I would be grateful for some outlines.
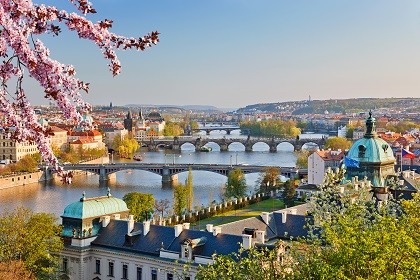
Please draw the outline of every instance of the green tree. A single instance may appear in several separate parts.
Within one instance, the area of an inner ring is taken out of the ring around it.
[[[193,208],[194,193],[193,186],[193,178],[191,166],[189,169],[188,176],[185,183],[187,191],[187,210],[192,212]]]
[[[289,207],[294,205],[295,194],[296,194],[295,182],[293,179],[289,179],[286,183],[285,181],[283,192],[283,198],[285,205],[289,206]]]
[[[326,140],[325,148],[335,150],[341,149],[343,151],[347,150],[351,147],[352,143],[352,142],[342,137],[331,137]]]
[[[174,213],[177,215],[182,215],[187,207],[187,189],[185,185],[179,184],[175,186],[174,185],[174,189],[173,196],[174,194],[173,207]]]
[[[259,185],[259,188],[260,192],[267,192],[276,189],[277,185],[279,181],[280,172],[280,168],[274,167],[267,167],[263,173],[261,173],[259,178],[257,181]]]
[[[314,152],[312,151],[305,150],[301,150],[297,152],[295,152],[295,154],[297,158],[296,162],[296,166],[300,168],[307,168],[308,166],[308,157]]]
[[[63,243],[60,237],[61,231],[61,226],[56,223],[56,219],[52,214],[42,213],[34,213],[27,209],[22,208],[18,208],[13,211],[5,212],[0,218],[0,259],[2,263],[6,262],[21,261],[24,263],[27,270],[36,275],[37,279],[52,279],[54,275],[59,267],[59,254],[63,247]]]
[[[153,209],[155,201],[155,200],[152,194],[135,192],[132,192],[127,194],[122,198],[126,202],[127,206],[130,210],[130,214],[134,215],[134,219],[137,221],[142,221],[147,219],[149,213],[153,213]]]
[[[120,157],[133,159],[135,153],[140,147],[140,146],[137,140],[130,136],[127,136],[122,139],[119,137],[115,137],[112,144],[113,149],[119,153]]]
[[[184,131],[181,124],[174,122],[173,122],[170,121],[165,123],[165,127],[163,131],[163,135],[166,136],[178,136],[183,134],[184,132]]]
[[[245,178],[244,174],[242,170],[238,168],[236,168],[229,172],[226,185],[225,186],[225,194],[226,198],[239,198],[245,196],[246,194],[247,187]]]

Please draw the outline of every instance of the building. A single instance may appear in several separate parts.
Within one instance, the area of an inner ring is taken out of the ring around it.
[[[207,231],[191,230],[188,223],[178,224],[174,226],[154,225],[151,221],[135,222],[132,215],[128,215],[129,210],[123,200],[113,197],[108,190],[108,195],[100,197],[86,198],[84,194],[80,200],[67,206],[64,210],[62,217],[62,234],[65,245],[61,255],[62,261],[62,271],[59,279],[141,279],[145,280],[166,279],[174,279],[181,274],[183,279],[194,279],[199,264],[205,265],[211,263],[213,254],[227,254],[238,251],[242,243],[246,249],[256,243],[252,235],[246,234],[239,235],[223,234],[220,227],[208,227]],[[184,266],[188,262],[190,268],[184,272]]]
[[[3,160],[11,162],[16,162],[18,161],[27,155],[31,155],[39,152],[36,144],[28,141],[18,142],[16,140],[12,139],[10,133],[2,130],[0,132],[0,160]],[[13,130],[12,128],[9,129]]]
[[[67,149],[68,145],[68,131],[55,126],[51,126],[50,129],[49,136],[50,142],[52,147],[55,147],[61,150],[61,151],[65,151]]]
[[[311,154],[308,158],[308,184],[313,184],[317,185],[322,183],[324,179],[325,171],[326,173],[327,168],[338,168],[342,163],[344,156],[344,151],[338,150],[339,151],[325,150],[318,150]]]

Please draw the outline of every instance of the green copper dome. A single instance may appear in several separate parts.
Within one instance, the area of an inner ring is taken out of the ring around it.
[[[84,194],[80,201],[72,203],[65,208],[62,217],[65,218],[83,219],[108,215],[122,212],[129,211],[126,204],[123,200],[113,197],[112,197],[109,192],[107,196],[89,198],[85,198]]]
[[[375,118],[372,117],[372,112],[369,112],[369,117],[366,121],[366,132],[363,138],[360,139],[355,142],[347,153],[347,157],[354,162],[358,162],[358,166],[346,166],[347,171],[346,174],[347,179],[357,176],[360,178],[366,178],[371,181],[374,187],[383,187],[388,176],[395,174],[394,166],[395,162],[395,158],[392,150],[388,143],[379,137],[378,136],[375,129]]]
[[[388,143],[382,139],[377,136],[375,129],[375,118],[373,118],[371,112],[369,112],[369,117],[366,121],[367,130],[363,138],[356,141],[352,146],[348,152],[347,157],[361,162],[376,163],[395,162],[395,158],[392,150]]]

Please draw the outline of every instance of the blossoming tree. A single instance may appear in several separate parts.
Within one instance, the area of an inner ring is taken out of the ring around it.
[[[67,0],[75,6],[75,12],[60,10],[53,6],[35,4],[30,0],[0,0],[0,56],[4,58],[0,66],[0,78],[1,82],[0,95],[0,109],[3,119],[0,126],[14,139],[18,141],[30,141],[36,143],[44,161],[55,169],[65,179],[67,175],[60,166],[50,147],[48,139],[48,131],[38,123],[37,118],[21,84],[25,76],[35,79],[44,90],[45,98],[55,102],[67,119],[74,120],[75,124],[88,125],[83,123],[81,115],[91,109],[91,105],[85,102],[81,96],[81,92],[88,92],[90,84],[76,78],[74,66],[63,64],[51,57],[49,50],[39,38],[44,34],[59,35],[63,27],[71,31],[76,32],[80,38],[90,40],[98,46],[109,63],[109,69],[115,77],[120,73],[121,66],[115,52],[118,49],[134,49],[142,51],[158,42],[159,33],[155,31],[139,38],[128,38],[120,36],[109,31],[112,26],[112,21],[107,19],[94,23],[86,18],[88,14],[97,13],[88,0]],[[16,128],[10,131],[8,127]]]

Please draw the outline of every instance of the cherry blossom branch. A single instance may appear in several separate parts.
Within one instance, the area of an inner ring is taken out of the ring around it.
[[[0,90],[0,111],[3,115],[4,121],[2,125],[4,129],[14,125],[16,131],[10,136],[19,141],[31,141],[36,143],[43,159],[64,177],[66,176],[60,167],[49,145],[48,130],[40,125],[22,86],[24,67],[28,72],[29,77],[33,78],[44,88],[45,98],[55,101],[66,118],[72,119],[78,124],[82,120],[80,112],[90,111],[91,105],[82,100],[81,91],[88,92],[89,84],[82,81],[75,77],[76,71],[72,65],[65,65],[51,58],[49,50],[38,37],[43,34],[51,34],[57,37],[61,32],[61,24],[69,30],[77,33],[80,38],[89,40],[96,44],[109,62],[108,67],[114,76],[120,74],[121,66],[116,53],[118,49],[124,50],[131,49],[142,51],[151,46],[158,43],[159,39],[156,31],[139,38],[128,38],[109,32],[113,22],[107,19],[94,23],[87,19],[85,15],[96,13],[91,2],[84,0],[69,0],[80,14],[74,12],[70,13],[52,6],[33,4],[31,0],[0,0],[0,56],[6,59],[0,64],[0,78],[2,86]],[[13,95],[8,92],[7,85],[16,78],[16,89]],[[15,60],[17,65],[12,65]],[[39,39],[34,39],[34,35]]]

